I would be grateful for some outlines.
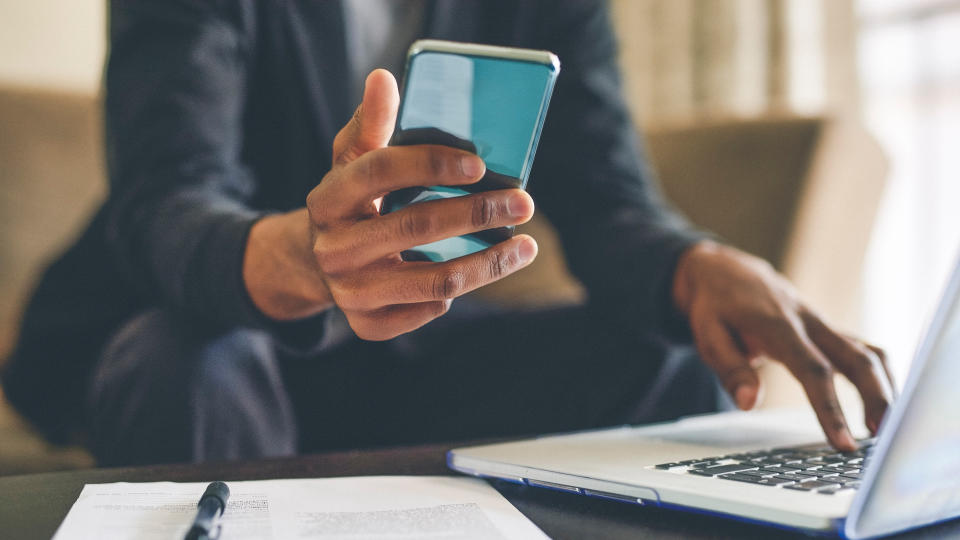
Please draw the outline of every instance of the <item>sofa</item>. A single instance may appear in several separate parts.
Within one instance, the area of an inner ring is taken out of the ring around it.
[[[824,117],[771,116],[758,119],[711,119],[648,127],[643,134],[668,198],[697,225],[711,230],[730,243],[766,258],[797,284],[802,293],[829,318],[855,331],[858,318],[858,286],[863,258],[883,184],[886,164],[879,147],[855,120]],[[100,104],[98,97],[0,87],[0,369],[13,342],[21,310],[42,267],[75,238],[105,195]],[[547,220],[539,216],[521,228],[540,242],[540,256],[528,269],[474,293],[488,300],[529,308],[584,301],[586,293],[567,271],[559,242]],[[0,475],[91,466],[91,457],[79,447],[58,447],[42,440],[0,396]],[[763,373],[769,387],[767,405],[797,403],[803,396],[782,370],[771,364]]]

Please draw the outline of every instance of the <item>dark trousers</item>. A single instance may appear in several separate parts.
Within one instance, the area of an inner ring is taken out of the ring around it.
[[[355,338],[310,359],[285,354],[265,332],[244,329],[213,336],[162,310],[150,310],[125,323],[106,348],[91,383],[89,410],[91,445],[100,465],[116,465],[256,458],[327,450],[540,434],[627,423],[645,423],[716,410],[724,402],[714,378],[689,348],[670,348],[637,332],[616,331],[588,306],[521,313],[505,313],[465,308],[466,302],[455,302],[451,313],[417,331],[387,342],[366,342]]]

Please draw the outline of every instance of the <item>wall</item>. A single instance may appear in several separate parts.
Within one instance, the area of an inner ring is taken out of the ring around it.
[[[854,115],[859,110],[854,48],[856,24],[852,0],[612,0],[613,21],[620,38],[627,96],[637,120],[648,127],[692,120],[735,117],[754,118],[768,113]]]
[[[105,46],[105,18],[106,0],[0,0],[0,85],[58,90],[91,95],[99,89]]]
[[[628,93],[635,111],[649,121],[658,115],[687,116],[697,100],[709,109],[728,109],[734,112],[755,114],[779,100],[816,107],[823,104],[823,93],[829,106],[844,108],[857,104],[845,102],[857,94],[852,55],[852,0],[712,0],[704,3],[693,0],[613,0],[614,21],[622,38]],[[0,85],[35,87],[93,94],[99,87],[105,50],[106,0],[0,0]],[[827,63],[809,50],[813,42],[830,52]],[[706,69],[697,70],[698,57]]]

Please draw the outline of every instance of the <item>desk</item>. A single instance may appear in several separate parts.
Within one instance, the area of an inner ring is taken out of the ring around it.
[[[363,475],[428,475],[451,474],[445,465],[445,454],[450,444],[390,449],[343,452],[279,459],[197,465],[172,465],[86,470],[0,477],[0,537],[23,540],[50,538],[86,483],[171,481],[190,482],[215,480],[242,480]],[[602,500],[499,482],[493,485],[523,513],[553,538],[657,538],[680,539],[758,538],[807,538],[798,534],[718,518]],[[960,522],[954,522],[912,533],[903,538],[933,538],[960,537]]]

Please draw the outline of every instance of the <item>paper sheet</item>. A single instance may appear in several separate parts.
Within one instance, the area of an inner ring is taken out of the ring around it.
[[[389,476],[228,482],[231,495],[223,520],[222,540],[241,539],[408,539],[421,538],[458,540],[520,538],[547,538],[544,534],[495,490],[482,480],[461,477],[419,476]],[[155,483],[87,484],[55,535],[55,540],[90,539],[182,539],[196,513],[196,504],[208,483]]]

